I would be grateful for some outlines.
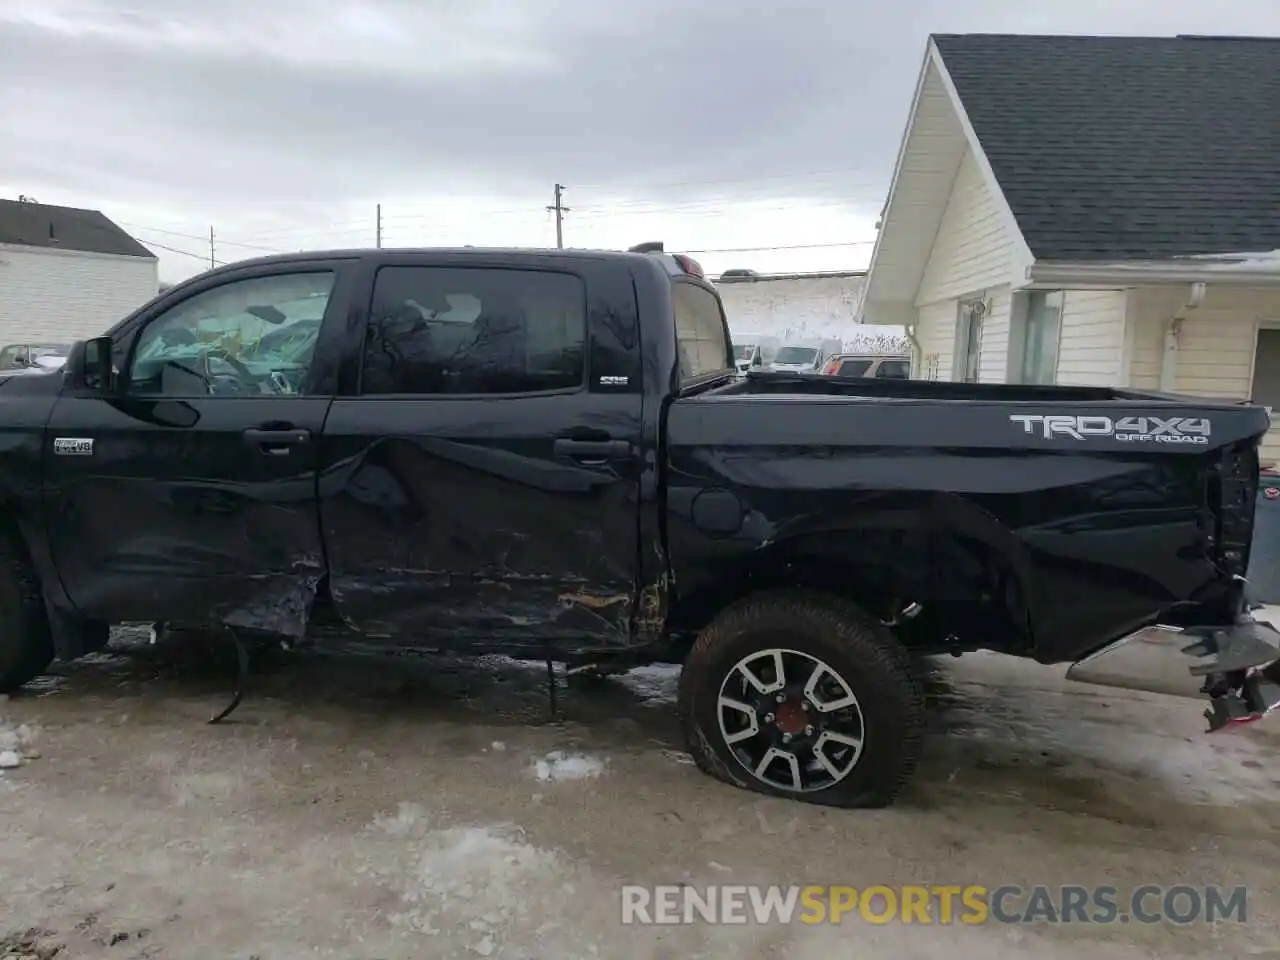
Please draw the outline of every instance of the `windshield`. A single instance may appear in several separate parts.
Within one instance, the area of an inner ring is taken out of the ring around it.
[[[775,363],[784,364],[794,364],[813,363],[817,355],[817,348],[790,346],[779,349],[775,358]]]
[[[734,344],[734,350],[735,358],[739,361],[744,361],[752,358],[756,348],[756,344]]]

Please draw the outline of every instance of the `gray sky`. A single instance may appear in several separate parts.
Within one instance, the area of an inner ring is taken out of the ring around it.
[[[102,208],[147,243],[208,256],[208,226],[214,225],[216,259],[233,260],[268,251],[372,243],[375,203],[382,202],[387,244],[475,243],[550,244],[555,237],[545,208],[556,180],[567,185],[566,244],[616,246],[652,239],[695,250],[710,268],[814,269],[865,266],[928,32],[1026,32],[1171,35],[1177,33],[1280,34],[1280,2],[1271,0],[1075,0],[1066,4],[1013,0],[788,0],[772,3],[690,3],[686,0],[336,0],[1,0],[0,5],[0,195]],[[158,249],[165,278],[175,279],[203,269],[197,257]]]

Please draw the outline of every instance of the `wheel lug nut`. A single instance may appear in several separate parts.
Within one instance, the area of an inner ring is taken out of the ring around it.
[[[801,709],[806,712],[810,709],[810,705],[807,700],[801,702]]]
[[[786,698],[785,694],[779,693],[776,697],[776,702],[780,704],[785,702]]]
[[[789,733],[784,733],[781,740],[785,743],[789,743],[793,736]]]
[[[773,723],[775,719],[774,714],[769,713],[765,715],[764,719],[766,723],[771,724]]]
[[[806,736],[812,736],[815,728],[811,725],[805,727],[804,732]]]

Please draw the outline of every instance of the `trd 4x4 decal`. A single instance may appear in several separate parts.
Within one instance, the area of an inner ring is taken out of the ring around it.
[[[1080,440],[1090,437],[1111,437],[1116,440],[1126,442],[1206,445],[1211,434],[1211,421],[1206,418],[1158,417],[1150,416],[1113,418],[1102,416],[1035,415],[1010,415],[1009,420],[1022,425],[1025,434],[1039,434],[1045,439],[1064,437]]]

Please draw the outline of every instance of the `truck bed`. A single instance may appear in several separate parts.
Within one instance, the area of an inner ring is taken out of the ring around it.
[[[1217,401],[1177,394],[1093,386],[1002,384],[917,380],[875,379],[775,372],[752,372],[747,377],[715,391],[707,396],[765,396],[790,395],[817,398],[858,398],[951,401],[1096,403],[1126,400],[1200,405],[1207,402],[1216,406],[1239,406],[1231,401]]]
[[[1072,662],[1133,630],[1171,616],[1183,605],[1226,617],[1232,576],[1246,571],[1257,477],[1257,442],[1270,424],[1264,408],[1235,402],[1097,387],[1017,386],[762,374],[674,402],[667,419],[668,519],[676,581],[684,591],[733,567],[752,577],[766,554],[775,569],[790,569],[825,586],[834,583],[864,604],[887,595],[922,603],[934,620],[931,644],[1027,653],[1044,662]],[[807,572],[788,566],[788,555],[809,557]],[[887,563],[894,573],[874,580]],[[714,549],[704,546],[718,528]]]

